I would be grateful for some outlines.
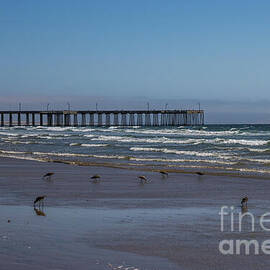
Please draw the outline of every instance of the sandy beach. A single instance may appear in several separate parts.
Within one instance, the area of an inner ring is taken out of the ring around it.
[[[245,195],[249,195],[249,209],[257,218],[270,209],[270,201],[266,194],[270,184],[268,180],[244,178],[175,173],[171,173],[168,178],[163,178],[158,172],[129,170],[100,167],[74,166],[65,164],[40,162],[5,158],[0,159],[0,222],[1,226],[0,237],[0,269],[7,269],[146,269],[155,270],[172,269],[241,269],[269,269],[269,255],[222,255],[218,248],[221,239],[255,239],[260,242],[269,239],[269,232],[264,232],[256,224],[255,232],[251,232],[248,223],[244,232],[230,231],[221,232],[219,211],[222,205],[234,206],[236,213],[240,211],[240,199]],[[40,195],[47,195],[43,210],[44,215],[34,211],[33,200]],[[139,184],[137,176],[143,174],[151,181],[144,185]],[[101,182],[97,184],[90,183],[90,177],[95,174],[101,175]],[[42,175],[51,171],[55,173],[51,181],[43,181]]]

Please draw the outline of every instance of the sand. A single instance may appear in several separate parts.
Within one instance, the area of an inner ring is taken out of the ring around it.
[[[0,269],[130,269],[160,270],[167,269],[201,270],[208,269],[270,269],[269,255],[222,255],[218,250],[219,241],[226,239],[255,239],[260,242],[270,238],[270,233],[261,230],[256,222],[255,232],[251,232],[247,221],[242,232],[230,232],[228,226],[225,232],[220,232],[220,217],[218,213],[222,205],[234,206],[236,213],[240,212],[240,200],[245,194],[249,196],[249,210],[257,217],[270,210],[270,181],[259,179],[218,176],[173,173],[166,179],[158,173],[100,167],[72,166],[72,165],[0,158],[0,226]],[[42,213],[34,211],[33,200],[40,195],[47,195]],[[140,186],[137,176],[143,174],[151,181],[147,184]],[[101,183],[93,184],[89,178],[95,174],[101,175]],[[42,180],[42,175],[51,171],[55,173],[51,181]]]

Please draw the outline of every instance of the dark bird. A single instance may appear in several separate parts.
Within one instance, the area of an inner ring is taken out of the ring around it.
[[[168,172],[167,172],[163,170],[159,171],[162,176],[167,176],[168,178]]]
[[[44,176],[43,174],[43,179],[46,179],[51,180],[51,177],[55,174],[53,172],[50,172],[46,173]]]
[[[100,182],[100,177],[101,179],[100,175],[95,175],[90,178],[93,179],[93,183],[97,183]]]
[[[197,175],[204,175],[204,173],[200,172],[196,172]]]
[[[147,183],[148,180],[147,179],[145,176],[138,176],[139,180],[140,178],[140,183],[143,184]]]
[[[247,207],[248,197],[247,196],[243,198],[242,197],[241,203],[242,208],[244,205]]]
[[[36,205],[36,203],[39,203],[39,206],[43,205],[42,206],[44,205],[44,200],[46,196],[45,194],[44,196],[40,196],[36,197],[36,198],[34,202],[34,208]]]

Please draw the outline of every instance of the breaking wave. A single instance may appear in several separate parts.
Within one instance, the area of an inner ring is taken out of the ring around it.
[[[233,171],[244,174],[253,173],[267,173],[270,165],[270,126],[242,125],[232,126],[211,125],[202,127],[178,127],[172,128],[166,127],[162,128],[156,127],[149,128],[136,126],[132,127],[68,127],[0,127],[0,155],[5,156],[47,161],[54,160],[60,162],[92,164],[95,160],[108,162],[131,166],[156,166],[160,165],[170,168],[202,168],[221,171]]]

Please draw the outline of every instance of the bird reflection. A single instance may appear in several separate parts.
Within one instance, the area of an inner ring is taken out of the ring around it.
[[[241,213],[243,214],[247,212],[248,212],[248,208],[247,205],[242,205],[241,208]]]
[[[43,179],[45,180],[49,180],[49,182],[54,174],[53,172],[48,172],[50,173],[45,173],[47,174],[43,175]]]
[[[145,184],[149,181],[148,180],[145,176],[138,176],[138,177],[140,180],[140,184],[144,185]]]
[[[248,197],[247,196],[243,198],[242,198],[241,202],[241,206],[246,206],[247,208]]]
[[[169,175],[167,171],[162,170],[158,172],[162,175],[163,179],[168,177]]]
[[[94,181],[91,183],[96,183],[94,184],[99,183],[100,183],[101,178],[100,175],[95,175],[90,178]]]
[[[45,212],[43,211],[43,207],[37,207],[39,208],[34,207],[34,212],[35,210],[36,215],[41,216],[46,216]]]

